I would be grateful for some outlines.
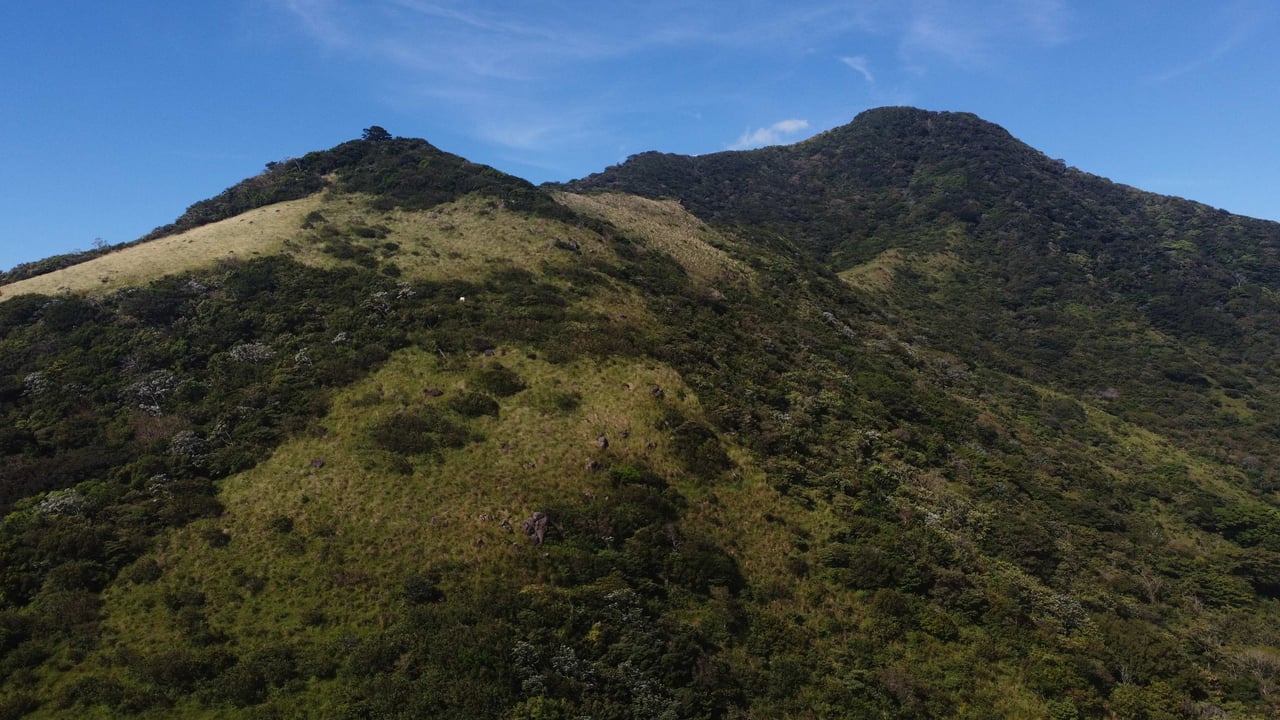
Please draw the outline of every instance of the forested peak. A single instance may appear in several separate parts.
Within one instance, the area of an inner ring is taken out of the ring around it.
[[[844,161],[857,160],[849,154],[856,153],[863,159],[913,162],[970,159],[992,157],[1002,162],[1028,163],[1051,162],[1039,152],[1019,141],[1000,125],[984,120],[971,113],[929,111],[908,107],[885,107],[864,111],[848,124],[826,131],[790,147],[795,154],[808,157],[825,156]]]
[[[384,209],[395,207],[422,209],[441,204],[475,191],[490,195],[515,208],[530,210],[551,208],[551,200],[529,182],[441,150],[422,139],[392,136],[387,130],[377,125],[364,129],[362,137],[325,150],[267,163],[264,171],[233,186],[214,197],[193,204],[177,221],[152,232],[142,240],[153,239],[233,216],[252,209],[278,202],[302,198],[332,185],[340,191],[373,194],[376,205]]]
[[[689,156],[649,151],[632,156],[623,163],[567,185],[580,190],[611,189],[644,194],[683,197],[690,185],[713,186],[731,183],[739,187],[772,184],[802,185],[808,181],[822,180],[821,194],[846,194],[854,190],[881,189],[907,183],[922,163],[932,165],[943,163],[952,168],[974,166],[987,175],[1008,173],[1014,166],[1049,175],[1060,175],[1066,167],[1013,137],[1008,131],[971,113],[929,111],[911,107],[883,107],[862,112],[850,122],[791,145]]]
[[[798,144],[802,146],[817,144],[822,142],[860,136],[874,136],[887,139],[915,136],[943,136],[950,134],[985,135],[1009,140],[1013,137],[1003,128],[972,113],[947,111],[931,111],[908,106],[887,106],[863,111],[847,124],[824,132]]]
[[[653,152],[560,188],[634,193],[556,193],[375,126],[333,148],[282,161],[191,209],[164,233],[221,221],[5,290],[0,307],[0,719],[69,717],[692,718],[852,717],[1263,718],[1280,713],[1280,465],[1280,251],[1280,226],[1129,188],[1065,167],[971,114],[883,107],[798,144],[691,157]]]

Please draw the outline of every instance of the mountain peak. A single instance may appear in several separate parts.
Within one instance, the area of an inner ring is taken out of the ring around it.
[[[649,152],[564,188],[634,193],[556,194],[386,131],[281,164],[192,209],[190,223],[249,206],[257,209],[106,257],[137,273],[123,278],[97,260],[34,280],[0,306],[0,717],[222,715],[384,717],[787,717],[837,712],[865,717],[1097,717],[1276,717],[1280,634],[1280,476],[1280,374],[1280,226],[1126,188],[1064,167],[971,114],[883,107],[800,144],[694,157]]]
[[[907,106],[886,106],[860,112],[851,122],[819,134],[797,145],[802,146],[818,145],[835,140],[884,141],[888,140],[905,141],[913,138],[942,137],[949,136],[979,138],[990,140],[1011,141],[1015,139],[1004,128],[969,112],[933,111]]]
[[[527,209],[552,207],[549,198],[527,181],[441,150],[423,139],[396,137],[377,125],[364,129],[361,139],[346,142],[327,150],[308,153],[302,157],[269,163],[263,173],[240,182],[212,198],[195,203],[173,223],[157,229],[141,240],[150,240],[220,220],[273,203],[305,197],[334,183],[343,191],[375,195],[375,205],[382,208],[400,207],[422,209],[450,201],[471,192],[480,192]]]

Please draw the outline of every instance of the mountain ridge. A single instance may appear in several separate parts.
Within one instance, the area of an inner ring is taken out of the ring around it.
[[[1275,713],[1280,664],[1280,474],[1268,461],[1280,447],[1273,227],[1107,183],[1062,167],[973,116],[892,108],[795,145],[697,158],[648,154],[590,181],[537,187],[383,132],[340,146],[360,171],[316,174],[329,189],[118,251],[124,262],[171,244],[210,252],[175,275],[102,282],[94,265],[72,292],[7,296],[0,306],[0,717],[620,717],[1266,717]],[[191,217],[195,219],[276,197],[251,181]]]

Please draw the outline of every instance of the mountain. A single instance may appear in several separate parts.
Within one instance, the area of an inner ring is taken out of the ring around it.
[[[0,717],[1053,717],[1272,717],[1280,708],[1280,482],[1270,461],[1280,444],[1275,322],[1279,226],[1113,184],[1053,161],[973,115],[885,107],[798,145],[693,157],[646,153],[578,182],[539,187],[378,128],[330,150],[273,165],[127,248],[8,275],[0,293]]]

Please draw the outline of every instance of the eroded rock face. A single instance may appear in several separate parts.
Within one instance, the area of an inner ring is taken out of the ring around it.
[[[546,513],[541,511],[536,511],[531,517],[523,521],[521,527],[532,540],[536,544],[540,544],[544,541],[549,523],[549,519]]]

